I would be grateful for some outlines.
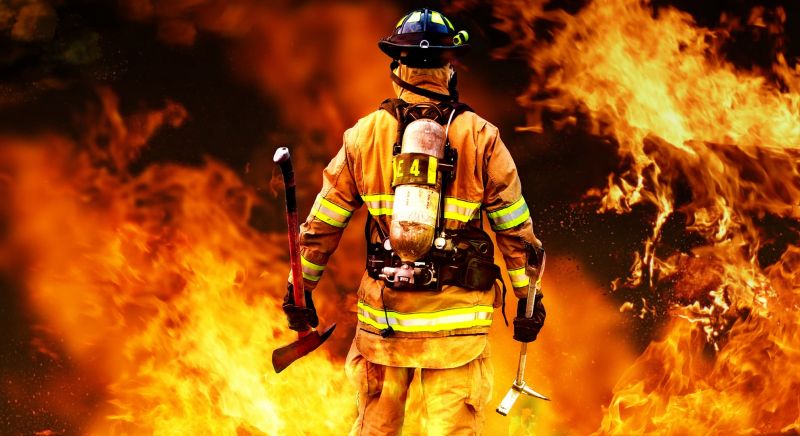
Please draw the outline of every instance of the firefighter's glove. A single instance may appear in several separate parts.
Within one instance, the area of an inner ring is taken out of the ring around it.
[[[527,303],[527,298],[522,298],[518,300],[517,314],[513,322],[514,326],[514,332],[513,339],[520,342],[528,343],[536,340],[537,336],[543,325],[546,316],[546,312],[542,300],[542,294],[537,294],[533,310],[532,318],[525,318],[525,311]]]
[[[306,307],[302,307],[295,305],[293,293],[293,284],[287,283],[287,292],[282,307],[288,321],[289,329],[300,332],[309,330],[312,327],[317,327],[319,323],[318,317],[313,302],[311,292],[304,291]]]

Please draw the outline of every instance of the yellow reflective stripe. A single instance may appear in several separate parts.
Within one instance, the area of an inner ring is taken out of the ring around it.
[[[301,255],[302,275],[304,279],[312,281],[319,281],[326,266],[316,264],[308,260]]]
[[[498,218],[513,212],[521,207],[525,204],[524,198],[521,197],[520,199],[508,206],[487,214],[491,218]]]
[[[431,21],[438,24],[445,25],[445,24],[442,18],[441,14],[435,11],[431,11]]]
[[[530,217],[530,213],[524,198],[521,198],[509,206],[487,213],[492,222],[492,228],[495,230],[502,230],[514,227],[524,222]]]
[[[396,27],[397,28],[399,28],[402,24],[404,20],[407,17],[405,16],[404,16],[397,22]]]
[[[526,221],[530,216],[529,209],[528,211],[527,206],[522,213],[518,216],[512,220],[502,224],[494,226],[496,230],[503,230],[515,227],[520,224]]]
[[[393,330],[401,332],[432,332],[448,330],[453,330],[465,328],[488,326],[492,325],[492,319],[484,320],[467,321],[441,324],[434,326],[409,326],[399,325],[392,323]],[[360,321],[379,329],[384,329],[388,327],[388,325],[365,317],[361,314],[356,315]]]
[[[454,30],[454,26],[453,25],[450,21],[446,16],[443,16],[443,17],[446,22],[448,27],[452,30]]]
[[[450,219],[462,222],[468,222],[473,218],[470,216],[463,215],[457,212],[445,211],[443,215],[445,219]]]
[[[438,160],[435,156],[430,156],[428,165],[427,182],[430,184],[435,184],[437,179],[437,170]]]
[[[315,213],[315,217],[324,222],[330,225],[341,228],[344,228],[346,225],[326,216],[318,211]]]
[[[493,306],[477,306],[443,310],[434,312],[406,313],[400,313],[392,311],[385,311],[373,308],[360,301],[359,300],[357,317],[360,321],[377,328],[383,329],[391,325],[393,329],[403,332],[417,332],[450,330],[486,326],[492,325]]]
[[[481,204],[478,202],[471,202],[452,197],[445,198],[446,204],[452,204],[460,207],[467,208],[476,209]]]
[[[321,203],[326,207],[336,212],[345,217],[348,218],[352,215],[352,212],[345,209],[335,204],[324,198],[321,198]]]
[[[393,201],[394,199],[394,194],[370,194],[366,195],[362,195],[362,199],[366,202],[375,201]]]
[[[393,311],[390,310],[386,312],[390,318],[405,319],[419,319],[417,318],[433,319],[444,316],[465,314],[470,313],[477,313],[482,312],[493,313],[493,306],[489,305],[475,305],[477,306],[449,309],[444,309],[439,311],[406,313]],[[366,311],[374,315],[384,316],[384,311],[381,309],[377,309],[370,306],[363,302],[359,301],[357,307]]]
[[[394,196],[393,194],[369,194],[361,196],[369,211],[373,216],[388,215],[392,215],[393,210]]]
[[[316,264],[306,259],[305,257],[301,256],[301,264],[304,266],[316,271],[324,271],[325,267],[326,266]]]
[[[385,208],[368,208],[369,212],[374,216],[385,215],[393,215],[393,209]]]
[[[416,22],[420,20],[421,16],[421,12],[417,11],[415,12],[413,12],[409,17],[406,22],[409,23]]]
[[[347,210],[324,198],[320,195],[318,195],[312,210],[311,214],[318,219],[330,225],[341,228],[346,226],[350,216],[352,215],[352,212]]]
[[[444,218],[456,220],[463,222],[467,222],[475,218],[476,213],[480,206],[480,202],[471,202],[451,197],[445,197],[444,214]]]
[[[516,288],[528,286],[530,282],[530,280],[525,271],[525,267],[509,270],[508,271],[511,281],[512,286]]]

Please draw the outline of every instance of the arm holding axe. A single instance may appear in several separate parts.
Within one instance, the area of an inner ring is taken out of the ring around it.
[[[535,340],[544,322],[546,314],[541,299],[540,287],[546,259],[545,253],[542,249],[537,255],[538,259],[528,259],[528,270],[536,275],[531,274],[531,278],[535,277],[535,281],[531,281],[528,286],[528,293],[526,298],[520,298],[518,305],[517,316],[514,320],[514,339],[522,343],[519,356],[517,374],[510,389],[496,410],[499,414],[506,416],[516,401],[520,394],[524,394],[549,401],[547,397],[539,393],[530,387],[524,379],[527,356],[527,344]]]

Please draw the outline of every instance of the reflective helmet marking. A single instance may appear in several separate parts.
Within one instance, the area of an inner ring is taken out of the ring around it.
[[[460,30],[453,38],[453,44],[456,45],[461,45],[465,43],[469,40],[469,36],[467,31],[463,30]]]

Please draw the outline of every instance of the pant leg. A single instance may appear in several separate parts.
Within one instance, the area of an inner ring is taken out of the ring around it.
[[[400,435],[403,427],[405,403],[409,386],[413,378],[414,368],[389,367],[369,362],[355,350],[353,345],[348,355],[346,369],[348,376],[358,387],[357,401],[358,415],[349,436]]]
[[[427,431],[429,436],[450,435],[477,435],[482,434],[485,418],[484,412],[491,396],[493,377],[493,369],[488,357],[480,357],[462,366],[450,369],[421,369],[421,376],[422,394],[425,402]]]

